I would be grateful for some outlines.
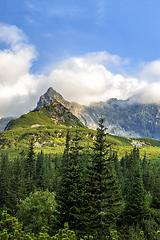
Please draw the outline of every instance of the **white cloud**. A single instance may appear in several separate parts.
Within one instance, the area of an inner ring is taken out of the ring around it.
[[[83,56],[70,58],[62,62],[55,68],[51,70],[49,76],[30,74],[30,69],[37,56],[34,46],[28,43],[25,34],[15,26],[0,24],[0,40],[6,43],[6,49],[0,50],[0,117],[14,116],[18,116],[31,110],[35,107],[40,95],[46,92],[49,87],[53,87],[57,91],[62,94],[66,100],[73,101],[86,105],[95,101],[105,101],[111,98],[127,99],[129,97],[136,95],[131,99],[134,101],[144,103],[151,103],[160,102],[160,97],[159,93],[160,85],[160,61],[158,60],[143,65],[139,73],[138,77],[127,77],[122,74],[116,74],[108,70],[110,66],[121,69],[123,69],[125,65],[130,63],[130,59],[123,59],[116,55],[112,55],[104,51],[103,52],[89,53]]]
[[[20,77],[27,74],[31,66],[33,61],[36,57],[37,55],[34,46],[27,44],[27,39],[26,37],[21,30],[19,30],[16,26],[12,26],[0,24],[0,41],[4,41],[5,43],[9,44],[10,49],[5,49],[0,51],[0,85],[7,85],[11,84],[11,85],[18,81]]]
[[[142,78],[147,79],[147,80],[152,82],[153,81],[160,81],[160,60],[156,60],[151,62],[150,62],[146,64],[143,64],[142,67],[143,67],[141,72],[140,75]]]
[[[24,35],[23,31],[16,27],[17,26],[11,25],[13,26],[1,23],[0,24],[0,41],[4,41],[5,43],[10,44],[13,50],[14,50],[14,49],[17,45],[22,46],[24,41],[25,43],[27,39],[27,38],[25,34]]]
[[[156,104],[154,103],[160,104],[160,93],[159,95],[160,87],[160,60],[156,60],[146,63],[141,63],[141,69],[138,75],[139,79],[145,80],[146,84],[143,88],[136,92],[134,96],[131,98],[131,102],[135,102],[145,104]]]
[[[19,29],[15,26],[0,24],[0,40],[7,44],[8,49],[0,50],[0,103],[1,101],[0,110],[0,117],[7,116],[14,116],[28,110],[26,108],[34,105],[30,100],[30,96],[34,94],[36,90],[37,82],[38,77],[33,75],[29,74],[29,71],[33,61],[37,56],[34,46],[27,43],[27,39],[24,33]],[[26,99],[29,102],[25,102]]]
[[[92,63],[103,64],[105,65],[110,64],[114,64],[116,66],[124,65],[129,64],[130,60],[129,58],[125,58],[123,59],[117,55],[112,55],[105,51],[102,51],[100,52],[89,53],[87,54],[82,58],[84,58],[86,62]]]
[[[112,56],[104,52],[100,53],[89,54],[83,57],[77,58],[71,58],[63,62],[59,67],[59,68],[52,71],[48,79],[51,86],[56,88],[63,95],[70,101],[76,101],[82,104],[88,104],[93,101],[106,100],[110,98],[115,97],[122,99],[125,99],[131,96],[139,89],[146,85],[145,81],[139,83],[138,79],[134,78],[124,78],[121,74],[115,75],[108,71],[101,62],[108,61],[117,64],[121,64],[121,59],[117,56]]]
[[[130,103],[134,103],[149,104],[160,104],[160,96],[159,92],[160,88],[160,82],[154,82],[149,84],[145,87],[139,90],[136,94],[131,97],[130,102]]]

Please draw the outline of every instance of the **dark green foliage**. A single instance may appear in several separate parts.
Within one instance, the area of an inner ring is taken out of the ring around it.
[[[59,187],[60,175],[61,158],[61,156],[60,158],[57,154],[53,157],[55,158],[52,158],[52,162],[54,165],[54,169],[53,182],[52,186],[54,190],[55,191],[57,192]]]
[[[44,190],[47,188],[48,188],[50,192],[55,190],[56,186],[54,175],[55,173],[54,168],[52,162],[52,158],[54,158],[50,155],[44,155],[43,151],[42,150],[39,154],[38,152],[36,163],[36,185],[37,189]],[[58,182],[57,183],[58,185]]]
[[[24,138],[27,136],[35,138],[30,143],[29,148],[24,148],[24,151],[17,148],[18,156],[14,152],[14,157],[10,160],[7,155],[2,152],[0,156],[0,211],[7,210],[10,215],[4,212],[1,220],[0,239],[13,239],[17,240],[30,239],[80,239],[91,239],[90,235],[94,235],[92,239],[119,239],[123,240],[132,239],[160,239],[159,231],[160,227],[160,165],[158,161],[149,161],[146,153],[144,157],[141,151],[145,153],[145,147],[139,151],[135,146],[131,152],[126,152],[125,156],[121,157],[121,151],[116,152],[115,146],[108,143],[114,138],[105,134],[105,129],[103,123],[104,119],[100,119],[95,141],[91,142],[93,137],[92,132],[88,131],[82,133],[79,128],[71,129],[68,133],[66,128],[61,131],[61,128],[53,129],[46,126],[38,130],[41,134],[41,136],[45,135],[51,140],[52,138],[53,150],[50,154],[45,154],[42,150],[36,155],[36,151],[33,146],[39,137],[35,129],[28,129]],[[54,215],[51,211],[51,202],[57,204],[53,198],[49,203],[45,194],[47,187],[49,195],[53,191],[57,191],[58,213],[54,211]],[[55,154],[54,150],[56,140],[58,147],[62,144],[65,148],[63,154]],[[17,215],[19,217],[19,221],[24,223],[24,228],[11,216],[16,216],[17,204],[19,208]],[[65,132],[67,135],[65,144],[64,139]],[[31,233],[25,234],[22,229]],[[73,231],[69,230],[68,224],[65,223],[68,222],[70,227]],[[85,138],[81,141],[80,136]],[[122,188],[122,193],[121,195],[120,184]],[[85,143],[86,138],[90,140]],[[148,209],[150,205],[153,209]],[[122,199],[122,195],[126,202]],[[20,207],[22,211],[20,214]]]
[[[43,192],[42,191],[38,191],[34,193],[30,193],[29,197],[22,201],[21,200],[19,206],[18,204],[18,209],[17,216],[20,222],[23,222],[23,225],[26,232],[32,232],[36,234],[38,234],[40,230],[43,225],[45,227],[49,234],[53,234],[52,229],[54,227],[55,223],[56,203],[55,200],[55,192],[51,193],[47,190]]]
[[[113,152],[113,155],[111,156],[114,162],[116,174],[117,176],[118,181],[119,179],[119,183],[123,189],[124,182],[123,179],[123,174],[122,173],[120,161],[118,159],[117,153]]]
[[[11,216],[8,213],[7,215],[7,211],[3,211],[1,218],[0,225],[0,240],[68,240],[78,240],[78,238],[76,236],[74,231],[70,230],[69,231],[69,227],[68,223],[65,223],[64,225],[64,229],[60,229],[58,233],[55,236],[51,237],[48,234],[45,228],[43,226],[36,236],[34,233],[26,233],[22,230],[23,228],[22,224],[20,224],[16,218]],[[84,238],[79,239],[82,240],[92,240],[93,238],[92,236],[86,237],[88,236],[84,236]]]
[[[141,240],[146,240],[148,239],[144,236],[144,232],[142,228],[137,224],[136,226],[134,225],[130,226],[128,230],[127,237],[128,240],[136,240],[134,239]]]
[[[99,128],[97,128],[97,132],[96,139],[94,143],[92,159],[92,163],[88,169],[88,191],[91,197],[88,204],[92,210],[90,214],[90,223],[92,226],[92,230],[95,235],[95,232],[98,239],[105,239],[105,235],[109,234],[109,229],[115,225],[118,218],[122,210],[122,200],[120,192],[120,188],[116,176],[114,172],[114,168],[112,160],[109,155],[108,151],[109,145],[106,144],[105,138],[106,134],[105,133],[105,129],[103,124],[104,120],[102,117],[99,122]]]
[[[77,131],[74,139],[73,140],[72,145],[73,146],[69,147],[69,133],[67,134],[66,141],[66,146],[63,157],[62,164],[61,179],[57,193],[56,199],[59,206],[58,210],[59,212],[58,221],[59,219],[60,226],[66,222],[68,222],[71,228],[71,229],[75,230],[78,234],[81,232],[81,234],[86,231],[85,226],[85,193],[84,189],[85,185],[85,175],[82,155],[81,152],[81,148],[79,145],[79,139]]]
[[[54,179],[53,176],[53,169],[51,155],[45,155],[45,156],[43,167],[44,174],[43,175],[43,187],[44,185],[43,189],[44,189],[48,188],[50,192],[54,191],[55,190],[53,184]]]
[[[1,162],[0,163],[0,211],[2,211],[2,209],[5,209],[8,210],[11,214],[14,210],[12,204],[14,200],[14,198],[11,191],[11,185],[10,170],[9,162],[8,157],[7,155],[2,153],[0,157]]]
[[[36,188],[35,183],[36,185],[35,181],[36,177],[36,163],[34,149],[33,144],[33,140],[31,140],[27,156],[25,163],[25,170],[26,186],[26,191],[28,195],[30,192],[34,192],[35,188]]]
[[[64,223],[64,229],[60,229],[58,233],[55,235],[53,239],[58,240],[68,239],[77,240],[76,236],[74,231],[69,230],[69,226],[68,223]]]
[[[22,230],[22,225],[20,224],[18,224],[18,220],[16,218],[12,217],[8,214],[7,215],[7,211],[3,211],[0,224],[0,238],[1,240],[20,239],[27,239],[27,235],[23,233],[25,232],[23,231]],[[28,238],[29,240],[29,235]]]
[[[25,175],[24,164],[23,160],[18,157],[16,158],[15,158],[11,165],[12,171],[12,186],[11,191],[15,201],[14,205],[15,213],[17,210],[17,206],[15,206],[19,203],[20,199],[25,199],[26,197],[26,190]],[[13,203],[12,204],[13,206]]]
[[[38,152],[36,164],[36,184],[37,188],[42,189],[44,189],[44,176],[45,178],[44,173],[44,154],[42,150],[39,154]]]
[[[37,237],[32,233],[25,233],[22,229],[22,224],[19,224],[17,219],[16,218],[11,216],[8,213],[7,215],[7,211],[3,211],[1,218],[0,227],[0,239],[3,240],[50,240],[54,239],[53,237],[49,237],[49,236],[46,232],[44,228],[42,228]]]
[[[125,203],[126,201],[124,216],[125,214],[125,219],[127,223],[132,225],[134,223],[140,223],[142,219],[148,219],[150,216],[150,214],[147,202],[146,202],[144,186],[143,185],[142,174],[140,166],[139,157],[139,150],[135,148],[134,148],[130,155],[128,159],[128,169],[126,181],[126,196]]]
[[[154,177],[155,177],[154,180],[155,178],[154,184],[152,188],[152,193],[151,191],[152,195],[152,200],[151,207],[158,209],[160,209],[160,168],[157,168],[157,170]]]
[[[154,184],[154,178],[152,168],[150,161],[147,161],[146,156],[145,154],[141,163],[142,167],[142,175],[144,187],[146,191],[150,191],[152,187]]]

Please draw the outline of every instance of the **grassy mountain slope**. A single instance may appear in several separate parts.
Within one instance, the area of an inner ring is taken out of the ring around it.
[[[8,125],[7,124],[6,130],[11,130],[27,128],[31,128],[39,126],[52,126],[59,125],[71,127],[79,127],[86,128],[79,120],[79,119],[74,116],[70,111],[61,104],[55,100],[51,102],[46,104],[46,105],[39,107],[32,111],[27,114],[22,115],[21,117],[15,120],[11,120]]]
[[[41,106],[32,111],[27,114],[22,115],[21,117],[15,120],[11,120],[8,124],[5,131],[0,133],[0,149],[9,149],[13,148],[19,150],[23,149],[27,147],[31,139],[34,139],[35,143],[35,147],[40,147],[51,148],[52,150],[61,151],[64,147],[65,143],[65,139],[67,131],[70,130],[72,136],[78,130],[83,140],[85,137],[89,141],[93,138],[95,131],[90,130],[81,123],[79,119],[72,114],[69,110],[60,103],[54,100],[48,103],[43,106]]]
[[[15,152],[19,153],[23,150],[27,149],[29,145],[30,140],[34,138],[35,146],[35,151],[39,151],[42,149],[47,153],[53,152],[58,153],[62,153],[65,145],[66,134],[69,129],[71,137],[71,139],[77,130],[82,139],[81,142],[82,145],[92,145],[95,138],[96,132],[93,130],[89,129],[82,124],[79,119],[72,114],[69,110],[56,100],[53,101],[39,107],[15,120],[11,120],[7,126],[5,131],[0,133],[0,148],[8,152],[14,157]],[[152,159],[156,160],[160,159],[160,141],[145,138],[143,139],[134,139],[111,135],[109,133],[106,137],[107,142],[112,144],[111,147],[113,150],[118,152],[118,156],[120,157],[133,148],[132,144],[136,142],[141,146],[141,151],[142,157],[145,153],[149,159],[153,158]]]

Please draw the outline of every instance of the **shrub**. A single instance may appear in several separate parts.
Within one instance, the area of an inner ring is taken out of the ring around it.
[[[55,194],[54,192],[50,193],[47,189],[46,191],[37,191],[34,193],[30,193],[29,196],[18,205],[18,209],[17,216],[20,222],[23,222],[24,230],[27,232],[32,232],[36,234],[40,232],[41,228],[44,226],[47,230],[49,234],[53,233],[52,229],[54,226],[56,209]]]

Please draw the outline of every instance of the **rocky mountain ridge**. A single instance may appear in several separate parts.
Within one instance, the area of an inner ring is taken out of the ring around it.
[[[45,94],[41,96],[39,102],[37,103],[37,107],[41,106],[55,99],[71,111],[83,124],[89,128],[94,129],[98,126],[98,121],[101,116],[105,118],[105,125],[108,129],[107,131],[112,134],[128,137],[146,137],[155,139],[160,140],[160,105],[156,104],[143,104],[133,103],[130,99],[124,100],[119,100],[115,98],[110,99],[106,101],[103,101],[90,104],[89,106],[81,105],[77,103],[73,103],[66,100],[62,97],[62,95],[57,92],[52,88],[49,88]]]
[[[54,99],[43,105],[42,105],[38,107],[32,111],[28,113],[23,115],[19,118],[14,120],[13,118],[10,122],[9,122],[5,128],[5,130],[9,130],[22,129],[45,126],[51,126],[58,125],[72,127],[81,127],[86,128],[75,115],[72,114],[71,111],[58,101]]]

